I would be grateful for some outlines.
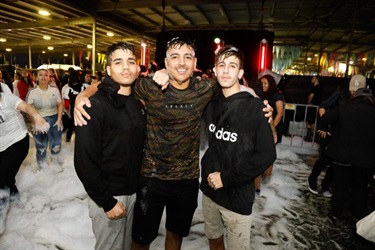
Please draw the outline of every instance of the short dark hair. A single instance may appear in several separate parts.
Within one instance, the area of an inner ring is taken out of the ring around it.
[[[197,50],[197,48],[195,44],[195,40],[191,40],[187,38],[183,37],[175,37],[173,38],[167,42],[166,51],[167,51],[171,48],[179,48],[185,45],[192,48],[194,51],[195,53]]]
[[[135,51],[133,46],[125,42],[118,42],[120,43],[113,44],[108,47],[106,53],[107,66],[111,64],[110,63],[112,59],[111,57],[114,52],[115,51],[120,49],[122,50],[126,50],[131,51],[135,56]]]
[[[221,57],[225,57],[222,59],[225,59],[231,56],[234,56],[239,59],[240,65],[240,69],[243,69],[244,61],[244,56],[240,49],[232,45],[227,45],[218,50],[220,51],[218,51],[216,54],[215,59],[216,64],[217,64]]]

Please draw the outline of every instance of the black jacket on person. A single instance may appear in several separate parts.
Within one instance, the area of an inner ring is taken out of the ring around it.
[[[338,107],[326,113],[321,117],[320,124],[320,129],[327,131],[329,125],[335,125],[335,131],[332,136],[331,140],[326,149],[325,153],[335,162],[342,163],[365,168],[375,168],[375,106],[361,102],[351,103],[338,106]]]
[[[140,174],[141,161],[143,156],[143,152],[146,128],[145,115],[145,111],[139,101],[135,100],[133,95],[127,96],[117,94],[119,85],[106,76],[104,81],[98,86],[99,90],[90,99],[92,107],[85,109],[91,117],[87,125],[81,127],[77,126],[76,131],[74,162],[77,174],[89,196],[106,212],[112,209],[118,201],[112,196],[127,195],[135,194]]]
[[[273,163],[276,158],[276,153],[275,146],[271,129],[262,109],[264,106],[260,98],[256,98],[246,92],[240,92],[226,98],[221,94],[207,106],[204,116],[204,120],[208,129],[209,147],[205,153],[201,161],[201,175],[202,179],[200,187],[203,193],[216,203],[234,212],[245,215],[251,214],[255,191],[254,188],[254,179],[261,174]],[[209,174],[217,171],[221,173],[221,178],[223,185],[222,189],[214,190],[208,185],[207,178]],[[223,121],[221,124],[218,124],[219,119],[233,102],[236,102],[235,107]]]

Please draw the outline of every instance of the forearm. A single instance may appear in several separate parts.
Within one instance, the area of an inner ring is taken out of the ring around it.
[[[282,118],[282,114],[277,114],[274,119],[274,126],[276,126],[281,122]]]
[[[98,90],[98,88],[99,82],[95,83],[93,83],[90,85],[83,91],[78,94],[78,96],[86,97],[88,98],[95,94]]]
[[[31,105],[24,102],[22,102],[18,105],[17,109],[21,111],[26,113],[29,117],[34,124],[36,119],[40,117],[40,115],[36,109]]]

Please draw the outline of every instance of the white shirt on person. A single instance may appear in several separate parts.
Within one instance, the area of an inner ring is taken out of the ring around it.
[[[62,100],[60,92],[58,88],[53,86],[48,85],[48,86],[47,90],[41,90],[38,86],[29,90],[28,95],[27,93],[26,101],[28,104],[32,104],[37,110],[39,114],[43,117],[56,115],[58,113],[57,104],[62,102]]]
[[[18,105],[23,101],[20,98],[8,92],[1,92],[0,95],[0,139],[1,137],[0,144],[0,152],[2,152],[15,143],[23,139],[27,135],[27,131],[24,119],[21,114],[17,109]]]

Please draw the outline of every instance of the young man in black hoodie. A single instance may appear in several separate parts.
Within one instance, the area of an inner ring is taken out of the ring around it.
[[[139,72],[133,47],[126,43],[121,42],[110,46],[107,50],[107,57],[106,76],[98,88],[100,90],[90,97],[91,107],[85,109],[92,117],[87,126],[76,127],[76,137],[74,163],[77,174],[89,196],[89,213],[92,220],[92,227],[96,240],[95,249],[129,249],[132,241],[131,234],[133,215],[133,210],[136,198],[136,188],[138,184],[146,130],[145,113],[142,104],[133,97],[131,89],[133,82],[137,79]]]
[[[204,114],[204,119],[208,129],[209,147],[201,161],[201,175],[202,179],[200,187],[203,193],[202,207],[205,221],[205,233],[209,240],[210,249],[224,249],[224,228],[228,231],[227,249],[250,249],[250,234],[252,218],[252,207],[254,199],[254,179],[266,170],[276,159],[276,154],[272,131],[262,111],[263,102],[246,92],[241,92],[239,80],[243,74],[243,54],[238,48],[231,46],[226,46],[219,50],[216,56],[215,74],[222,90],[220,94],[209,104]]]

